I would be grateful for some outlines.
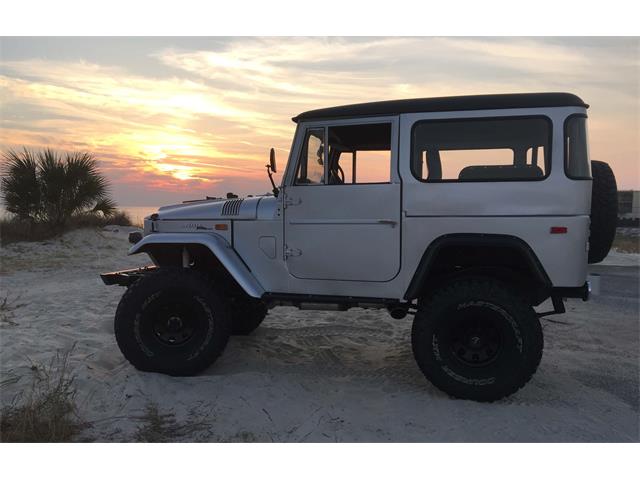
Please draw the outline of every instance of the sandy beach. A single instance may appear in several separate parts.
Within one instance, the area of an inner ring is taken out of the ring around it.
[[[113,316],[123,288],[104,286],[97,275],[101,272],[149,264],[145,256],[126,257],[128,227],[113,227],[104,231],[78,230],[48,242],[3,245],[0,266],[2,295],[12,307],[0,324],[2,403],[6,404],[31,383],[33,364],[47,364],[57,352],[72,349],[69,362],[75,379],[79,415],[88,427],[76,439],[96,441],[138,441],[151,407],[169,427],[163,430],[167,441],[310,441],[376,442],[387,441],[638,441],[638,255],[614,253],[596,269],[603,277],[603,295],[587,303],[571,299],[567,304],[568,314],[543,320],[546,344],[542,364],[531,382],[514,396],[491,405],[451,399],[433,387],[418,370],[410,350],[411,317],[396,321],[383,311],[355,309],[345,312],[304,312],[291,308],[273,308],[262,326],[250,337],[233,337],[219,361],[197,377],[177,378],[136,371],[120,354],[113,335]]]

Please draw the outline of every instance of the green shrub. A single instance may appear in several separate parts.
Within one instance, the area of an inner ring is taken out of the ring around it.
[[[55,227],[62,227],[75,215],[87,213],[99,213],[107,217],[115,211],[115,203],[108,195],[108,182],[98,170],[96,160],[90,153],[84,152],[67,153],[63,156],[49,149],[37,152],[25,149],[21,152],[9,151],[3,154],[4,165],[1,184],[3,200],[7,211],[15,215],[19,220],[37,223],[46,223]]]
[[[90,227],[101,227],[108,224],[131,225],[131,220],[125,212],[116,210],[115,202],[108,195],[109,186],[107,180],[99,173],[96,159],[88,152],[68,153],[61,155],[49,149],[34,153],[26,148],[19,152],[11,150],[3,154],[4,167],[2,171],[1,196],[7,211],[12,215],[8,218],[0,219],[0,243],[5,244],[18,241],[39,241],[49,239],[73,228]]]

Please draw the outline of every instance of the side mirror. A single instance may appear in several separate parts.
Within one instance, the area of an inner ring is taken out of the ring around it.
[[[268,175],[272,186],[272,190],[275,197],[278,197],[279,191],[274,182],[272,174],[276,172],[276,165],[275,152],[274,148],[270,148],[270,154],[269,163],[270,164],[266,165]]]
[[[270,157],[269,159],[270,165],[269,165],[272,172],[276,173],[277,172],[276,165],[275,150],[276,149],[272,148],[270,150]]]

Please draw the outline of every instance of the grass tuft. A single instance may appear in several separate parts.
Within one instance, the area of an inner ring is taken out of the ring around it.
[[[30,389],[20,393],[11,404],[2,408],[0,412],[0,442],[70,442],[83,428],[83,424],[79,421],[75,402],[76,390],[74,384],[74,379],[69,370],[69,358],[72,348],[63,353],[58,352],[49,365],[32,365],[31,370],[33,377]]]
[[[12,299],[9,298],[9,294],[7,292],[4,297],[0,297],[0,325],[7,325],[14,326],[18,324],[13,321],[14,315],[14,310],[27,305],[24,303],[19,303],[20,296],[19,295]]]
[[[202,418],[183,424],[178,424],[173,413],[161,413],[158,408],[157,404],[151,402],[146,405],[144,414],[136,419],[142,422],[134,437],[137,442],[157,443],[172,442],[178,441],[183,438],[193,442],[193,434],[204,430],[208,430],[209,424]]]

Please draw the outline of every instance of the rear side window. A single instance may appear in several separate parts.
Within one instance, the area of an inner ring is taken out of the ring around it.
[[[411,169],[417,179],[428,182],[503,181],[524,180],[540,180],[548,176],[550,168],[551,136],[552,129],[550,120],[545,117],[509,117],[484,119],[422,121],[415,124],[412,133],[412,154]]]
[[[587,119],[586,115],[579,114],[570,116],[565,120],[564,136],[565,172],[568,178],[577,179],[591,179],[591,166],[589,158],[588,146]]]

